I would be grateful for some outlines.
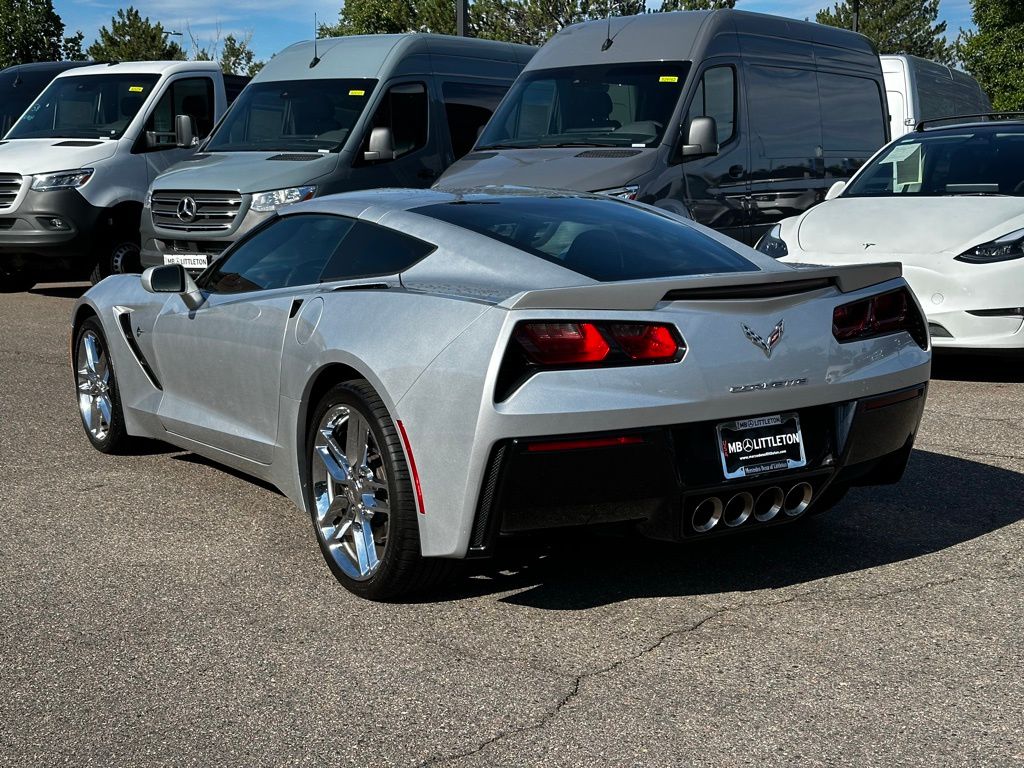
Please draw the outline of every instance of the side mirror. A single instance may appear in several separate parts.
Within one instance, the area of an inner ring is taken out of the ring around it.
[[[378,161],[395,160],[395,153],[393,133],[389,127],[377,127],[372,129],[369,140],[368,149],[364,154],[365,161]]]
[[[189,309],[196,309],[203,304],[203,298],[195,282],[182,265],[173,264],[150,267],[145,270],[141,277],[141,283],[144,290],[150,293],[176,293],[181,295],[183,301]]]
[[[714,118],[707,116],[701,116],[693,119],[690,123],[686,140],[681,149],[681,154],[684,159],[694,159],[717,155],[719,151],[717,140],[717,126]]]
[[[196,130],[193,118],[188,115],[182,114],[175,117],[175,133],[176,145],[180,148],[190,148],[197,143]]]
[[[828,190],[825,196],[825,200],[831,200],[839,196],[844,190],[846,186],[846,181],[836,181]]]

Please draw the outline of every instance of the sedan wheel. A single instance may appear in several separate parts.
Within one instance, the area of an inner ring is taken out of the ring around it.
[[[76,336],[74,363],[76,391],[83,426],[92,445],[102,452],[113,453],[121,449],[127,441],[115,374],[101,327],[95,318],[90,318],[81,325]]]
[[[431,587],[452,572],[453,561],[422,557],[418,516],[409,469],[396,427],[381,399],[366,380],[354,380],[334,386],[322,397],[312,416],[307,447],[309,473],[308,498],[314,530],[323,556],[335,577],[352,593],[374,600],[393,600]]]

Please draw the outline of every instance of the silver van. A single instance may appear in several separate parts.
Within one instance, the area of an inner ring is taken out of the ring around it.
[[[376,187],[429,187],[447,166],[470,149],[479,132],[536,49],[509,43],[426,34],[348,36],[297,43],[274,56],[254,79],[194,157],[158,177],[147,196],[142,222],[142,266],[179,263],[191,270],[202,270],[235,240],[264,222],[278,206],[337,192]]]
[[[846,30],[760,14],[730,10],[646,14],[580,23],[561,30],[540,49],[508,94],[470,154],[451,167],[436,186],[450,189],[495,184],[566,188],[635,198],[692,218],[746,243],[754,243],[774,222],[803,211],[822,199],[834,181],[850,177],[889,137],[881,68],[876,50],[867,38]]]
[[[990,100],[977,81],[962,71],[919,57],[908,55],[882,55],[881,61],[890,116],[890,131],[893,139],[912,131],[919,122],[961,115],[981,115],[992,111]]]

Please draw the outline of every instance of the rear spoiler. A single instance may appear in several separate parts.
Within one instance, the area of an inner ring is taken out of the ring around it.
[[[600,283],[578,286],[521,292],[501,303],[502,307],[510,309],[651,310],[664,301],[747,300],[787,296],[832,287],[845,294],[902,277],[901,263],[887,263],[828,267],[818,266],[780,270],[664,278],[636,281]]]

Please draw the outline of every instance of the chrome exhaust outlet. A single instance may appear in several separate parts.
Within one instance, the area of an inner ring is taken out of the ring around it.
[[[773,519],[783,508],[785,501],[785,495],[781,487],[769,487],[760,492],[754,504],[753,510],[755,519],[759,522],[767,522]]]
[[[796,517],[802,514],[807,508],[812,500],[813,490],[810,484],[806,482],[801,482],[793,486],[786,495],[785,500],[785,513],[791,517]]]
[[[692,526],[697,533],[701,533],[709,531],[717,525],[722,516],[723,510],[723,505],[721,501],[718,497],[708,497],[700,502],[696,507],[692,515],[691,522]]]
[[[736,527],[743,524],[749,518],[753,511],[754,507],[754,498],[749,492],[741,492],[730,498],[723,508],[722,519],[726,526],[731,527]]]

